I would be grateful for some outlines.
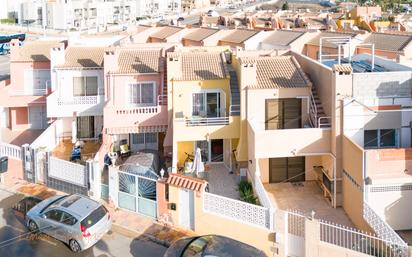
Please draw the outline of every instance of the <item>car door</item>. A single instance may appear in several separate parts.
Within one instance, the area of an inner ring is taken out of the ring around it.
[[[51,209],[44,213],[44,215],[42,219],[41,230],[44,233],[55,238],[56,238],[56,231],[60,225],[62,223],[60,223],[62,216],[62,211],[61,211],[57,209]]]
[[[60,222],[60,226],[57,227],[55,231],[55,238],[59,240],[68,243],[68,241],[76,236],[76,230],[74,225],[77,223],[77,219],[70,214],[66,212],[62,211],[62,216]]]

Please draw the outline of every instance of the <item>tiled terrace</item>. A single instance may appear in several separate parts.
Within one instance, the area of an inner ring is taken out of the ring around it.
[[[312,210],[315,211],[315,218],[316,218],[344,225],[350,227],[354,227],[354,226],[347,216],[343,209],[339,207],[335,209],[331,205],[324,197],[322,192],[316,182],[312,181],[306,181],[298,184],[288,183],[264,184],[266,190],[275,207],[284,210],[296,210],[310,216]]]
[[[72,150],[74,145],[70,140],[62,140],[56,147],[52,152],[52,156],[65,160],[69,160],[71,155]],[[82,160],[87,160],[91,158],[94,158],[95,154],[99,151],[101,144],[100,142],[91,140],[93,141],[84,141],[84,146],[82,147],[81,154]]]
[[[0,129],[0,141],[20,146],[24,144],[30,144],[45,130],[31,130],[29,129],[25,130],[13,131],[7,128],[4,128]]]
[[[222,164],[209,164],[208,167],[209,167],[205,172],[205,174],[198,177],[199,178],[204,179],[208,181],[209,191],[211,193],[230,198],[235,199],[239,199],[238,185],[239,181],[239,174],[230,174],[228,169]],[[191,176],[197,176],[192,173],[185,173],[182,175]]]

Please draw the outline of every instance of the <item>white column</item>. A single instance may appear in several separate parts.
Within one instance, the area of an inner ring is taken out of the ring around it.
[[[177,156],[177,150],[178,152],[177,142],[175,141],[173,141],[172,160],[172,173],[177,173],[177,161],[178,163]]]
[[[72,121],[72,143],[75,144],[77,140],[77,124],[75,116]]]

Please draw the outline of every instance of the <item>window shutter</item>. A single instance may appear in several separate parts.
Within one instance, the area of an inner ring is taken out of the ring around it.
[[[85,78],[86,82],[86,95],[89,96],[96,96],[98,93],[98,88],[97,77],[87,77]]]
[[[83,77],[73,77],[73,96],[84,96],[85,94],[83,84]]]

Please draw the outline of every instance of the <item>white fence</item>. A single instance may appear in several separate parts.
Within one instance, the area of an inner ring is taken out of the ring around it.
[[[29,146],[34,149],[45,147],[47,151],[50,151],[54,149],[59,143],[59,137],[62,133],[62,119],[54,121],[51,125],[50,123],[49,127],[46,130],[42,132],[42,134]]]
[[[324,242],[329,243],[341,247],[363,253],[369,255],[373,256],[392,257],[407,257],[408,253],[407,251],[408,247],[403,245],[399,245],[390,241],[388,241],[372,234],[357,230],[357,229],[347,227],[329,222],[324,221],[320,221],[320,240]]]
[[[49,177],[64,181],[73,184],[78,185],[83,187],[87,186],[87,175],[86,166],[59,159],[54,157],[50,157],[49,164],[49,168],[48,175]]]
[[[407,256],[408,244],[404,241],[402,239],[383,219],[379,216],[367,202],[363,202],[363,217],[379,237],[386,241],[391,245],[396,245],[397,249],[404,255],[395,255],[398,256]]]
[[[0,142],[0,156],[7,156],[12,159],[21,160],[22,160],[22,148],[19,146]]]
[[[269,218],[270,220],[270,212],[268,208],[256,205],[251,204],[237,200],[232,199],[209,193],[205,192],[204,195],[204,204],[203,202],[204,211],[217,215],[219,215],[236,220],[261,227],[269,229],[270,225]]]

